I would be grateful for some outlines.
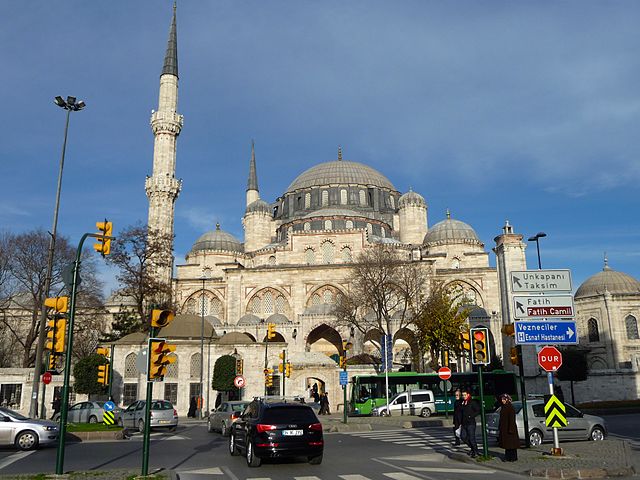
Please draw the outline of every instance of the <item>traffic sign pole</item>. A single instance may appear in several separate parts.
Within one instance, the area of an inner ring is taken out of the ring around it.
[[[552,450],[552,455],[557,456],[562,456],[563,452],[559,444],[558,429],[557,427],[553,427],[554,448]],[[548,372],[547,375],[549,386],[549,391],[551,396],[555,396],[554,395],[553,372]]]
[[[483,369],[483,365],[479,363],[478,368],[478,377],[479,387],[480,401],[481,423],[482,432],[483,450],[483,456],[488,458],[488,446],[486,426],[486,419],[484,405],[483,377],[482,373]]]
[[[142,468],[141,475],[144,477],[148,475],[149,452],[150,448],[150,432],[151,404],[153,392],[153,382],[149,379],[151,371],[150,366],[152,354],[151,349],[151,343],[149,340],[148,345],[147,366],[147,373],[146,377],[147,381],[146,398],[143,443]],[[156,327],[150,327],[149,334],[149,339],[156,337]]]

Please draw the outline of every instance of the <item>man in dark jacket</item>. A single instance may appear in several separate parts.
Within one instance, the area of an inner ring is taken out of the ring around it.
[[[453,427],[455,442],[454,440],[454,445],[458,447],[461,443],[460,438],[461,433],[462,417],[462,402],[461,393],[460,389],[456,389],[455,394],[455,400],[453,406]]]
[[[472,398],[470,390],[466,389],[462,394],[463,395],[462,408],[462,439],[470,448],[469,456],[473,458],[479,455],[476,439],[475,430],[476,432],[476,417],[480,412],[480,406],[478,402]]]

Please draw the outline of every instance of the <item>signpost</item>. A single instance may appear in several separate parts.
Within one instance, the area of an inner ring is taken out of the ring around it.
[[[525,320],[527,321],[518,321],[514,322],[515,334],[515,341],[517,345],[528,344],[536,345],[541,344],[578,344],[576,321],[559,320],[547,321]]]
[[[570,270],[566,269],[559,270],[542,270],[520,271],[510,271],[511,291],[515,293],[553,293],[570,292],[572,291]]]
[[[519,319],[534,318],[562,318],[573,317],[575,313],[572,295],[568,294],[566,295],[541,295],[513,296],[514,308],[514,317]]]

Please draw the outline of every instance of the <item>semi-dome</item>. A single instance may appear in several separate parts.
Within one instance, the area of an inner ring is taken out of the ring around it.
[[[242,252],[243,248],[241,242],[231,234],[220,229],[220,225],[216,223],[216,230],[214,231],[207,232],[197,239],[192,248],[192,252],[198,251],[209,250],[223,251]]]
[[[602,271],[588,278],[577,290],[574,298],[576,299],[600,295],[606,292],[616,295],[640,295],[640,282],[634,278],[627,274],[612,270],[605,261],[605,265]]]
[[[260,212],[271,213],[271,208],[269,204],[263,200],[262,199],[258,199],[253,202],[246,207],[246,213],[255,212]]]
[[[402,208],[409,205],[417,205],[421,206],[426,207],[426,202],[424,198],[419,194],[411,190],[403,195],[399,198],[398,204],[399,208]]]
[[[482,245],[474,229],[469,225],[461,221],[450,218],[449,211],[446,219],[436,224],[427,232],[422,243],[427,246],[432,245],[454,243],[472,243]]]
[[[339,160],[322,163],[314,166],[299,175],[288,187],[287,192],[291,192],[302,189],[313,187],[332,185],[338,184],[363,185],[371,185],[395,191],[394,185],[383,175],[376,170],[366,165],[356,162]]]

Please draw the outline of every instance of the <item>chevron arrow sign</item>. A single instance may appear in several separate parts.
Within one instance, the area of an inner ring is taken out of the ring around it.
[[[566,413],[566,407],[560,399],[554,395],[545,395],[545,404],[544,409],[546,420],[546,426],[552,428],[562,428],[567,426]]]

